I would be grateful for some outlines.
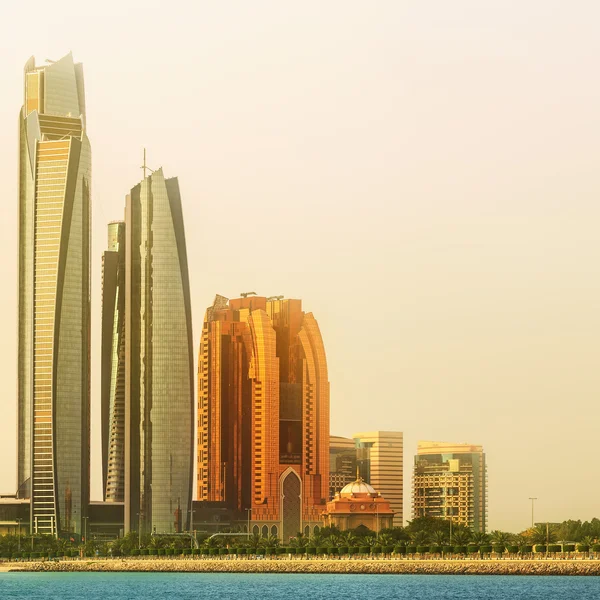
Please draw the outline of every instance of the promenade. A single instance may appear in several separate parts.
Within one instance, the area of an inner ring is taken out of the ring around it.
[[[475,560],[350,559],[346,560],[307,559],[265,559],[259,560],[237,559],[152,559],[125,558],[121,559],[92,559],[0,563],[0,571],[57,572],[188,572],[211,573],[287,573],[372,574],[515,575],[555,575],[600,576],[600,560],[569,560],[565,559],[549,560],[509,560],[505,559]]]

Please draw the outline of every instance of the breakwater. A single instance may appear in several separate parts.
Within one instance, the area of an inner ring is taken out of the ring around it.
[[[416,560],[321,560],[317,559],[305,560],[241,560],[147,559],[125,558],[108,560],[96,559],[22,562],[16,563],[5,563],[1,566],[11,571],[48,572],[187,572],[210,573],[264,573],[351,574],[479,575],[519,575],[600,576],[600,561],[592,560]]]

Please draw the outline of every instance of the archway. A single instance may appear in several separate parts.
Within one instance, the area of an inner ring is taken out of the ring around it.
[[[282,474],[280,481],[281,497],[281,532],[283,541],[287,542],[289,538],[297,535],[301,530],[302,507],[301,494],[302,483],[299,476],[291,467]]]

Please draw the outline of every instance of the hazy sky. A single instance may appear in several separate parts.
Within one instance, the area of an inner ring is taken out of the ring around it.
[[[521,531],[530,521],[529,496],[538,496],[536,520],[600,517],[598,451],[600,320],[599,236],[600,84],[598,79],[600,2],[542,0],[328,1],[132,2],[34,2],[5,4],[0,10],[0,232],[1,324],[4,342],[1,348],[0,492],[14,492],[16,475],[17,119],[22,100],[22,68],[28,57],[58,59],[70,50],[84,64],[89,135],[93,154],[93,256],[92,489],[95,500],[101,497],[99,431],[100,268],[108,221],[122,217],[125,195],[141,176],[142,147],[148,148],[148,164],[180,179],[188,245],[196,349],[204,311],[217,292],[233,298],[244,291],[301,298],[318,319],[325,341],[330,369],[332,434],[344,435],[367,429],[393,429],[405,432],[405,516],[410,518],[411,464],[419,438],[483,444],[489,461],[489,527]]]

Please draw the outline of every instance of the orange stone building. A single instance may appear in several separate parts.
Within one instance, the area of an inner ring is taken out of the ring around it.
[[[338,493],[336,493],[334,499],[327,503],[326,510],[322,515],[324,526],[334,526],[341,530],[354,529],[361,526],[366,527],[378,533],[381,529],[391,528],[393,524],[394,511],[391,509],[390,502],[386,500],[370,485],[365,482],[361,477],[357,477],[356,481],[348,484]]]
[[[198,372],[198,453],[197,500],[223,502],[242,516],[251,518],[251,532],[275,535],[285,540],[301,531],[312,532],[319,525],[328,494],[329,480],[329,386],[324,346],[317,322],[312,314],[303,312],[301,300],[248,296],[230,301],[219,295],[207,310],[201,339]]]

